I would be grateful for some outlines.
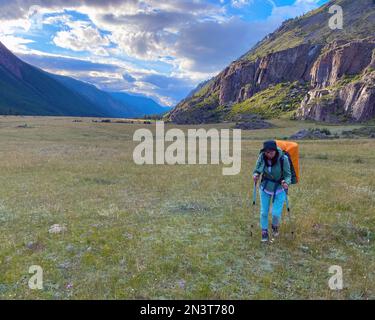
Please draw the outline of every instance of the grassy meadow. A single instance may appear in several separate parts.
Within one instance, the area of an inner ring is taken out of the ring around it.
[[[94,123],[88,118],[76,123],[72,118],[38,117],[0,117],[0,299],[375,299],[375,139],[345,139],[300,141],[302,183],[290,188],[291,215],[284,214],[280,238],[272,244],[260,244],[259,204],[252,206],[252,171],[263,139],[287,137],[304,127],[328,127],[320,124],[277,120],[272,121],[278,128],[242,132],[242,166],[240,175],[222,176],[222,165],[134,165],[132,151],[138,143],[132,140],[135,129],[144,127],[154,130],[154,126],[145,124]],[[340,291],[331,291],[328,286],[330,265],[340,265],[343,270],[344,289]],[[31,265],[40,265],[43,269],[43,290],[31,290],[28,286]],[[65,225],[66,231],[56,234],[48,233],[53,224]],[[227,128],[233,124],[202,125],[202,128]],[[356,127],[328,126],[333,133]],[[184,130],[199,126],[177,126]]]

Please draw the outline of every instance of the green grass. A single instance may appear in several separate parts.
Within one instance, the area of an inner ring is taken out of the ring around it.
[[[368,73],[372,72],[370,67],[367,71],[366,68],[362,73],[350,75],[346,74],[342,76],[342,78],[332,85],[325,88],[327,90],[332,90],[337,91],[341,89],[347,85],[356,83],[361,81],[363,76],[368,72]],[[332,98],[332,95],[329,95],[329,98],[327,98],[328,100]]]
[[[273,119],[276,128],[242,132],[242,172],[235,176],[222,176],[222,165],[137,166],[133,163],[132,154],[135,144],[132,139],[135,129],[154,127],[149,125],[104,123],[92,123],[90,118],[76,124],[70,118],[4,117],[0,120],[0,299],[137,299],[141,298],[202,299],[368,299],[375,299],[375,221],[373,209],[375,205],[375,139],[301,141],[302,181],[290,190],[291,220],[283,219],[281,239],[271,245],[260,245],[258,225],[259,206],[251,206],[251,172],[263,140],[288,136],[302,128],[326,128],[326,124]],[[328,289],[328,268],[332,265],[341,265],[344,273],[344,289],[338,293]],[[41,265],[44,271],[44,289],[40,291],[27,289],[30,265]],[[66,233],[48,234],[50,226],[57,223],[66,226]],[[328,126],[332,133],[355,129],[360,126],[333,126]],[[233,124],[215,124],[202,127],[228,128]],[[177,126],[184,130],[195,126]],[[26,123],[29,128],[19,128]]]
[[[206,123],[211,123],[220,122],[223,114],[219,108],[219,90],[212,92],[208,96],[204,96],[201,91],[204,91],[208,89],[205,87],[190,99],[186,101],[182,101],[178,108],[184,110],[183,118],[189,123],[193,123],[195,124],[203,122]],[[164,121],[173,121],[176,119],[171,119],[170,112],[163,117]]]
[[[296,83],[281,83],[270,87],[256,94],[250,98],[240,103],[233,105],[233,106],[229,114],[229,118],[242,113],[253,113],[258,114],[268,119],[282,116],[291,116],[296,109],[300,106],[302,98],[306,94],[307,90],[306,86]],[[297,90],[293,95],[291,92],[292,90]]]
[[[295,28],[295,29],[280,33],[277,38],[263,40],[262,45],[249,52],[244,58],[245,59],[251,61],[255,61],[260,58],[264,57],[269,54],[281,51],[301,45],[304,41],[304,37],[299,28]]]

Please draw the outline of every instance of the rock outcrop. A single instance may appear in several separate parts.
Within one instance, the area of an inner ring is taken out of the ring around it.
[[[337,136],[333,136],[328,130],[314,129],[303,129],[290,136],[289,139],[294,140],[299,140],[318,139],[330,139],[337,138]]]
[[[234,63],[223,71],[219,76],[219,85],[220,95],[219,104],[224,105],[241,102],[251,97],[257,92],[267,89],[271,85],[284,82],[305,81],[310,81],[310,72],[314,62],[321,50],[321,46],[311,46],[307,43],[299,46],[270,54],[253,62],[245,61],[241,61]]]
[[[237,61],[233,63],[213,79],[205,93],[201,95],[197,94],[182,101],[175,109],[170,112],[168,116],[170,120],[176,123],[198,123],[214,121],[218,121],[220,117],[214,116],[219,106],[223,107],[221,111],[229,110],[233,104],[240,103],[250,98],[255,94],[266,89],[272,85],[296,81],[303,82],[311,81],[311,69],[321,50],[321,46],[315,45],[304,44],[299,46],[274,53],[271,53],[266,56],[255,61]]]
[[[302,119],[309,119],[319,121],[337,122],[345,120],[354,121],[365,121],[375,117],[375,39],[366,39],[361,41],[355,41],[343,44],[342,42],[332,44],[327,49],[316,61],[311,71],[311,89],[303,100],[301,106],[297,112],[297,118]]]
[[[324,53],[317,59],[311,71],[311,85],[317,89],[328,87],[336,83],[345,75],[355,75],[361,73],[372,61],[372,53],[375,46],[375,42],[368,39],[369,40],[356,41],[345,43],[342,41],[336,42],[327,46]]]
[[[268,122],[263,120],[260,116],[254,114],[251,114],[247,115],[239,115],[234,119],[232,119],[236,121],[236,125],[234,127],[235,129],[248,130],[266,129],[274,127],[274,125]]]
[[[255,121],[247,122],[243,122],[235,123],[237,124],[233,127],[236,129],[247,130],[252,130],[265,129],[272,128],[273,126],[272,124],[263,120],[253,120]]]

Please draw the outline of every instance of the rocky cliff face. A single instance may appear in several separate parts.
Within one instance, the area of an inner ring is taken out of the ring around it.
[[[338,42],[328,46],[325,51],[316,61],[311,71],[311,89],[303,100],[301,106],[297,112],[298,119],[310,119],[320,121],[325,121],[334,122],[346,120],[353,121],[364,121],[375,117],[375,39],[365,39],[367,40],[349,42],[349,43]]]
[[[310,89],[296,113],[297,119],[334,122],[341,121],[364,121],[375,117],[375,38],[368,38],[352,42],[338,41],[326,46],[305,44],[289,49],[270,54],[254,61],[238,61],[233,63],[217,76],[202,95],[197,95],[184,101],[169,114],[171,120],[178,123],[197,123],[221,120],[226,111],[230,111],[232,106],[248,99],[273,85],[297,81],[308,85]]]
[[[274,53],[268,55],[255,61],[237,61],[233,63],[217,76],[214,79],[208,86],[203,94],[198,94],[181,102],[175,109],[170,112],[169,117],[173,122],[182,123],[197,123],[213,121],[217,121],[219,117],[213,117],[214,111],[221,105],[222,111],[229,110],[234,104],[243,102],[256,94],[275,84],[298,81],[301,82],[306,82],[311,80],[311,69],[321,50],[321,46],[315,45],[304,44],[299,46]],[[206,115],[211,112],[211,116]]]
[[[288,84],[298,82],[303,89],[299,93],[300,99],[294,110],[297,119],[312,119],[320,121],[340,121],[345,120],[364,121],[375,117],[374,108],[374,99],[375,39],[372,35],[375,28],[375,3],[371,0],[363,0],[354,2],[350,0],[334,0],[300,18],[288,21],[239,59],[231,64],[205,85],[177,105],[164,119],[179,123],[191,123],[214,122],[224,120],[231,120],[230,116],[235,112],[257,113],[266,99],[256,99],[266,91],[271,101],[280,91],[275,90],[273,95],[271,89],[281,83],[285,89],[293,88],[293,92],[283,92],[286,101],[277,101],[276,107],[272,100],[269,107],[290,111],[288,97],[294,97],[296,88]],[[342,6],[346,23],[345,30],[333,31],[328,26],[329,13],[328,8],[334,4]],[[280,107],[284,103],[286,108]]]
[[[219,105],[226,105],[241,102],[251,97],[258,92],[266,89],[271,85],[286,82],[303,81],[301,82],[309,81],[311,77],[310,72],[314,62],[321,50],[320,46],[312,46],[305,44],[293,48],[270,54],[253,62],[246,61],[242,61],[235,63],[226,69],[218,78],[220,94]]]

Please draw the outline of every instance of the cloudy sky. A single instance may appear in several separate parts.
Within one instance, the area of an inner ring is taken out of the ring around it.
[[[328,0],[110,0],[106,1],[94,0],[0,0],[0,41],[25,61],[51,72],[71,76],[91,83],[102,89],[110,91],[123,91],[131,93],[147,95],[163,105],[173,106],[182,99],[199,83],[215,75],[231,62],[246,52],[258,41],[278,27],[283,20],[300,15],[325,3]]]

